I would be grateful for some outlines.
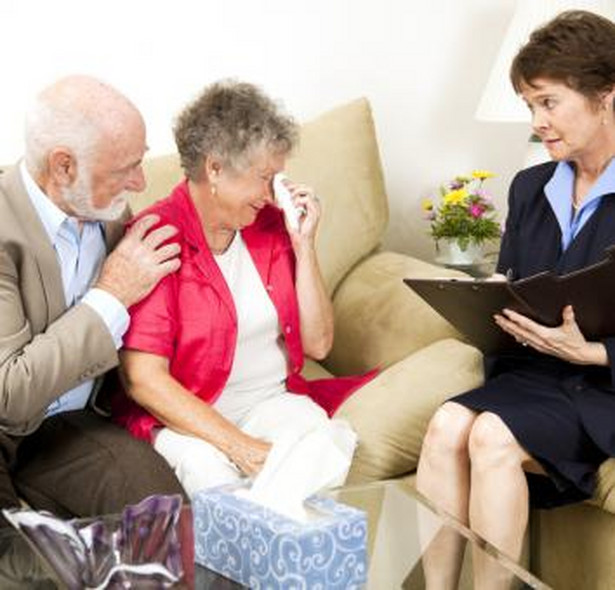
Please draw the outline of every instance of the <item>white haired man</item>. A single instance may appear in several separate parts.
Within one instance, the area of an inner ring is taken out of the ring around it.
[[[45,509],[61,516],[85,516],[114,512],[153,493],[184,493],[165,461],[148,444],[139,442],[96,412],[96,396],[102,375],[118,363],[117,351],[130,321],[126,309],[146,296],[163,277],[179,268],[179,246],[167,243],[176,230],[168,225],[151,230],[159,220],[155,217],[144,218],[122,237],[124,220],[128,215],[125,192],[143,191],[145,184],[141,163],[146,150],[144,121],[135,106],[114,88],[87,76],[71,76],[54,83],[39,95],[25,122],[26,158],[0,175],[0,508],[19,506],[19,496],[38,509]]]

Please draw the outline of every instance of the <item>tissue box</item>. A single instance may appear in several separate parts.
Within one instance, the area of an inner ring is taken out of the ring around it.
[[[318,514],[307,523],[298,522],[234,494],[237,486],[224,486],[197,493],[193,499],[195,550],[195,562],[253,589],[304,589],[317,588],[331,590],[361,588],[367,579],[367,525],[365,512],[340,504],[329,498],[314,496],[306,500],[306,506]]]

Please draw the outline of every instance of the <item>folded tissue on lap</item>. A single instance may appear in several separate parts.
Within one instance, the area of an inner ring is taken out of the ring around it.
[[[195,550],[195,562],[253,589],[304,589],[317,588],[330,590],[362,588],[367,578],[367,523],[365,513],[325,497],[313,496],[306,500],[305,505],[311,515],[307,522],[294,520],[237,494],[239,486],[230,485],[199,491],[193,499]]]

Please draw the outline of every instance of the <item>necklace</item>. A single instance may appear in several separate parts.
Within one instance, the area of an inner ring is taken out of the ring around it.
[[[220,232],[214,235],[223,237],[223,239],[212,239],[210,244],[208,244],[212,254],[217,255],[224,254],[229,248],[232,243],[233,243],[236,232],[234,229],[232,232]],[[217,242],[222,245],[215,244],[214,246],[213,242]],[[211,240],[206,240],[209,242]]]
[[[572,207],[575,212],[579,210],[582,207],[584,199],[582,196],[578,196],[578,194],[573,194],[571,199],[572,203]]]

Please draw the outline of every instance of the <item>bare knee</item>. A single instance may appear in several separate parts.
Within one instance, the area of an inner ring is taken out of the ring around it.
[[[484,412],[479,415],[474,422],[470,431],[468,445],[472,466],[516,465],[520,466],[529,456],[521,447],[508,427],[500,417],[490,412]]]
[[[447,402],[438,409],[430,421],[423,444],[422,453],[437,453],[458,454],[467,452],[468,439],[472,424],[476,417],[475,413],[461,405],[453,402]]]

